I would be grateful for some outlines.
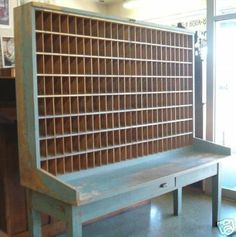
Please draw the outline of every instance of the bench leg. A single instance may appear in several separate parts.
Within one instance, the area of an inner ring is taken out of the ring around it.
[[[218,170],[217,175],[216,175],[212,177],[212,226],[215,227],[217,226],[217,223],[220,219],[221,200],[222,195],[221,184],[221,177],[220,172],[221,174],[221,167],[219,163],[218,165]]]
[[[82,223],[80,222],[79,213],[79,208],[76,206],[71,206],[67,208],[67,214],[66,225],[66,229],[67,237],[82,237]]]
[[[174,211],[174,215],[177,216],[181,213],[182,207],[182,188],[179,188],[173,191],[173,203]]]
[[[27,193],[27,206],[28,222],[28,226],[29,236],[32,237],[42,237],[41,218],[40,212],[36,211],[32,206],[32,200],[31,191],[28,190]]]

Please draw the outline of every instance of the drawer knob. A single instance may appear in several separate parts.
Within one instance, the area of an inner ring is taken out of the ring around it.
[[[160,183],[160,188],[166,188],[167,187],[167,183],[162,183],[161,185]]]

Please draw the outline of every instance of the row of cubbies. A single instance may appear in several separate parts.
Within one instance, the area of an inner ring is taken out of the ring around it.
[[[193,103],[192,52],[192,36],[187,34],[124,23],[81,16],[60,14],[56,12],[36,11],[36,52],[37,78],[37,88],[39,131],[39,143],[42,168],[56,175],[79,170],[91,168],[172,149],[191,144],[193,131],[193,115],[192,107]]]
[[[86,96],[83,95],[71,97],[66,96],[64,97],[57,96],[57,97],[38,98],[39,115],[40,117],[44,116],[63,115],[77,114],[80,113],[81,115],[93,113],[116,112],[143,110],[145,111],[152,109],[158,110],[163,109],[170,107],[185,106],[192,106],[192,92],[186,92],[184,93],[180,93],[165,95],[167,94],[145,95],[136,95],[130,96],[116,95],[112,95]],[[165,112],[167,110],[160,110]]]
[[[89,133],[85,133],[80,135],[74,135],[59,137],[50,137],[46,139],[40,139],[41,147],[41,153],[42,159],[49,157],[52,158],[73,155],[73,153],[83,154],[91,150],[98,150],[109,149],[127,144],[138,143],[144,141],[155,140],[162,139],[168,137],[174,137],[180,134],[187,134],[191,133],[192,125],[192,120],[183,120],[185,121],[171,123],[171,122],[158,125],[152,125],[146,126],[137,127],[123,128],[106,131]]]
[[[71,36],[63,36],[56,34],[42,33],[37,32],[36,35],[36,46],[37,52],[42,52],[50,54],[75,55],[82,55],[93,56],[117,58],[133,58],[137,59],[158,60],[174,61],[191,62],[192,60],[192,52],[191,48],[157,45],[151,45],[138,43],[113,41],[105,39],[95,39]]]
[[[161,125],[171,123],[176,123],[182,121],[188,120],[192,120],[192,112],[191,107],[181,107],[177,108],[173,108],[154,110],[140,111],[113,113],[110,112],[86,115],[82,115],[82,114],[66,116],[62,117],[58,116],[51,116],[40,118],[39,122],[40,132],[40,137],[45,139],[51,136],[66,136],[74,134],[96,132],[110,130],[127,129],[125,128],[140,127],[150,125],[160,124]]]
[[[150,25],[150,27],[139,26],[137,25],[132,25],[132,23],[123,23],[111,22],[108,18],[107,20],[101,19],[93,19],[90,17],[71,16],[65,15],[58,13],[53,13],[45,11],[36,11],[36,31],[51,32],[57,33],[63,35],[79,35],[91,37],[104,38],[123,41],[141,42],[150,44],[171,45],[178,47],[192,47],[192,37],[191,35],[179,32],[173,32],[166,30],[156,29]]]
[[[133,142],[130,144],[126,144],[115,147],[107,147],[107,149],[103,149],[90,151],[80,154],[71,154],[59,156],[57,158],[53,157],[49,159],[45,159],[41,161],[41,167],[51,173],[55,175],[84,170],[118,162],[125,160],[132,159],[152,154],[169,150],[174,149],[185,146],[190,145],[192,141],[192,133],[188,134],[180,134],[177,136],[172,137],[168,137],[161,139],[154,139],[150,141]],[[64,145],[65,147],[66,142],[61,139],[61,143],[57,146],[61,149],[65,150]]]
[[[41,96],[65,95],[79,95],[96,94],[103,95],[101,94],[112,95],[126,95],[143,94],[147,95],[154,94],[164,94],[183,93],[187,91],[192,91],[192,79],[190,76],[182,77],[159,77],[161,78],[153,77],[70,77],[62,76],[64,77],[52,76],[38,76],[38,95]]]
[[[61,56],[43,55],[41,54],[37,56],[37,60],[38,74],[45,75],[66,75],[68,74],[73,76],[78,75],[83,76],[87,75],[96,76],[137,76],[178,76],[191,76],[192,72],[192,65],[187,63],[186,64],[182,63],[155,62],[143,60],[141,61],[137,61],[128,59],[118,60],[99,58],[75,57]]]

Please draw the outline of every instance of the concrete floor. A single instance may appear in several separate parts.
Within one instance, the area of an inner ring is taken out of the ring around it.
[[[172,197],[171,193],[164,195],[153,200],[152,204],[133,209],[116,216],[99,221],[95,223],[83,226],[83,237],[185,237],[218,237],[222,236],[217,228],[211,228],[211,198],[199,192],[188,190],[184,190],[183,197],[183,210],[181,215],[177,217],[172,215]],[[236,202],[224,200],[222,206],[221,214],[222,218],[234,218],[236,223]],[[230,236],[232,237],[236,237],[236,233]],[[60,235],[60,237],[65,237],[65,235]]]

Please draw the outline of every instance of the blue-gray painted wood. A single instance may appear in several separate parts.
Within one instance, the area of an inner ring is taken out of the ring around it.
[[[15,34],[16,38],[17,78],[17,101],[19,128],[21,171],[21,183],[28,188],[28,199],[29,229],[32,237],[41,237],[40,212],[44,212],[65,221],[67,225],[67,237],[82,237],[82,223],[89,220],[102,216],[145,200],[153,198],[168,192],[174,191],[174,214],[178,215],[181,210],[182,194],[182,187],[189,184],[213,176],[212,221],[214,226],[219,219],[221,196],[219,163],[229,154],[231,149],[195,138],[193,146],[153,155],[134,160],[126,161],[104,167],[79,172],[61,176],[53,176],[41,170],[39,165],[40,161],[38,138],[37,106],[32,105],[37,103],[35,39],[34,29],[35,25],[34,14],[36,8],[43,8],[75,14],[91,15],[90,13],[37,3],[30,3],[15,10],[15,21],[17,25]],[[149,25],[137,22],[133,25],[157,28],[157,25]],[[183,32],[189,35],[189,32],[175,29],[176,32]],[[94,13],[92,17],[101,17]],[[121,19],[106,18],[115,21]],[[27,61],[22,64],[22,58]]]
[[[73,237],[77,236],[78,237],[82,237],[82,224],[80,218],[79,208],[76,206],[72,206],[69,208],[67,208],[66,213],[67,220],[66,221],[66,229],[67,237]]]
[[[173,201],[174,215],[177,216],[181,213],[182,209],[182,188],[179,188],[173,191]]]
[[[231,148],[217,144],[214,143],[209,141],[203,140],[199,138],[194,138],[193,141],[193,149],[194,149],[198,151],[204,151],[216,153],[226,155],[231,155]]]
[[[66,221],[66,212],[67,208],[71,207],[71,205],[64,202],[58,200],[37,192],[32,192],[31,198],[32,200],[32,206],[35,210],[43,212],[55,217],[63,221]]]
[[[179,187],[188,185],[199,181],[215,175],[217,174],[217,164],[211,164],[213,165],[209,165],[206,167],[201,167],[198,169],[193,170],[189,170],[189,173],[184,174],[176,176],[176,186]]]
[[[33,200],[32,196],[33,192],[29,190],[27,190],[27,208],[28,222],[28,226],[29,236],[32,237],[42,237],[41,221],[41,217],[40,212],[42,210],[39,211],[35,209],[34,209],[32,201],[34,201]]]
[[[212,226],[217,226],[217,222],[220,220],[220,216],[221,202],[222,196],[221,179],[221,164],[218,164],[218,170],[217,175],[213,176],[212,179]]]

